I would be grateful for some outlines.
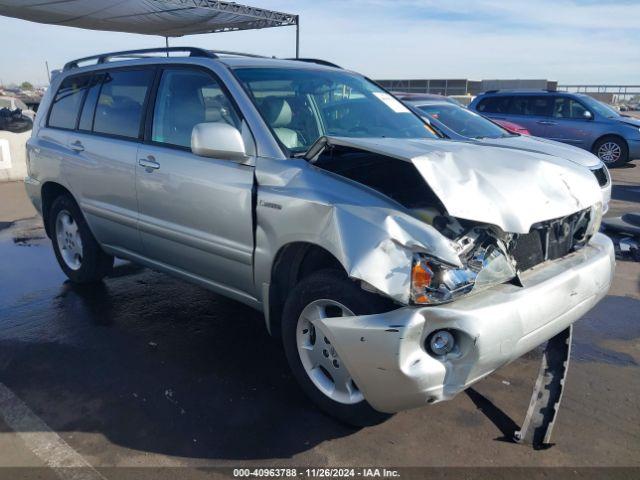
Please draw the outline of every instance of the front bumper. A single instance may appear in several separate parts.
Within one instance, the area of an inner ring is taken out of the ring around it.
[[[607,236],[597,233],[586,247],[561,259],[536,266],[521,276],[525,287],[504,284],[445,305],[428,307],[405,307],[383,314],[344,318],[327,318],[322,321],[332,344],[366,399],[375,409],[385,412],[393,412],[450,399],[474,383],[553,337],[582,316],[607,294],[613,277],[615,261],[613,244]],[[425,350],[424,343],[431,332],[446,328],[455,335],[457,347],[445,357],[434,357]]]
[[[610,181],[606,186],[602,187],[603,205],[603,215],[607,213],[609,209],[610,204],[612,195],[612,182]]]
[[[627,142],[629,149],[629,160],[631,160],[640,159],[640,140],[636,139],[628,139]]]

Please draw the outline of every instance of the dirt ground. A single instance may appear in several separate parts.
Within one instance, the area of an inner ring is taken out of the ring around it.
[[[84,478],[126,478],[125,472],[150,478],[200,478],[212,474],[203,467],[361,466],[398,467],[573,467],[562,472],[575,472],[576,467],[640,467],[640,263],[619,261],[610,295],[576,324],[570,370],[551,448],[537,451],[509,440],[524,418],[540,359],[539,349],[505,367],[451,401],[400,413],[379,426],[357,430],[340,424],[316,410],[296,386],[277,342],[267,335],[260,315],[247,307],[162,274],[121,262],[101,287],[80,288],[68,283],[55,262],[50,244],[19,183],[0,186],[0,476],[31,473],[41,478],[72,478],[69,472],[82,473]],[[640,209],[640,160],[613,171],[614,185],[610,216]],[[640,476],[639,470],[580,470],[586,476]],[[513,470],[462,470],[466,478],[472,473],[491,478],[524,474]],[[181,470],[117,470],[110,467],[177,467]],[[423,476],[424,470],[405,470],[405,478]],[[63,465],[77,466],[80,470],[60,469]],[[443,477],[441,468],[429,471]],[[14,470],[6,467],[42,467]]]

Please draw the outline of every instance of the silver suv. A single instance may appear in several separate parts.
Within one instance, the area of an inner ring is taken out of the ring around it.
[[[306,393],[324,410],[348,423],[364,425],[380,422],[394,412],[452,398],[467,387],[567,328],[606,295],[613,275],[614,255],[611,241],[599,232],[603,197],[592,173],[566,159],[538,152],[439,139],[426,123],[390,94],[362,76],[320,62],[279,60],[176,47],[170,50],[122,52],[70,62],[51,84],[27,147],[30,173],[25,182],[30,197],[42,216],[60,266],[73,282],[96,282],[107,276],[117,256],[212,289],[264,312],[268,330],[282,340],[293,374]]]

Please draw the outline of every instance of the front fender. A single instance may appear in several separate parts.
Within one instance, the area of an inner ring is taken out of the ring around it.
[[[337,259],[351,278],[365,282],[379,292],[402,304],[409,304],[412,259],[414,252],[429,253],[450,264],[462,266],[452,243],[431,226],[413,217],[386,197],[357,184],[311,166],[306,161],[294,159],[286,161],[259,159],[257,165],[258,199],[256,209],[255,282],[258,287],[269,283],[274,260],[282,247],[295,242],[311,243],[327,250]]]

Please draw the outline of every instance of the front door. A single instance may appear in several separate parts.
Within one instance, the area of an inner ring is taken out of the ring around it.
[[[587,117],[587,108],[579,102],[569,97],[558,96],[554,98],[554,102],[553,117],[544,135],[547,138],[576,146],[582,148],[589,148],[591,136],[590,129],[592,122],[592,117]]]
[[[219,80],[208,71],[193,67],[171,67],[162,71],[154,103],[147,127],[147,143],[139,147],[136,177],[139,214],[139,228],[146,257],[160,266],[236,296],[254,296],[252,275],[253,231],[252,205],[254,178],[253,166],[222,158],[205,158],[194,155],[190,148],[191,133],[194,125],[205,122],[225,122],[240,129],[242,120]]]

